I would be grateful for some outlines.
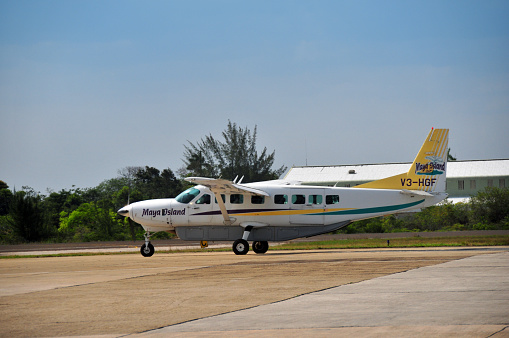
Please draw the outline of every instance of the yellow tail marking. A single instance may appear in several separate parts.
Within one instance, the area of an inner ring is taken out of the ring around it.
[[[408,172],[356,186],[356,188],[395,189],[417,190],[429,192],[439,190],[445,190],[445,180],[447,159],[448,141],[448,129],[432,129],[425,140],[421,148],[413,162]]]

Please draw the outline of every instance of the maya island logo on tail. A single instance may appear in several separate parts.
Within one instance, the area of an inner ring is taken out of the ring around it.
[[[416,163],[415,168],[415,173],[418,175],[430,175],[430,176],[443,174],[446,171],[445,166],[445,162],[442,157],[436,156],[427,156],[424,158],[430,162],[424,164]]]

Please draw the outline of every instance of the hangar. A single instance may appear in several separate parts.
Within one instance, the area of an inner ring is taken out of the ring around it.
[[[412,163],[405,163],[364,164],[352,165],[312,166],[292,166],[284,177],[284,180],[299,181],[306,185],[318,185],[327,186],[350,187],[402,173],[407,172]],[[494,159],[490,160],[450,161],[447,164],[447,173],[446,190],[449,195],[448,199],[454,203],[464,201],[487,187],[497,187],[502,188],[509,187],[509,159]]]

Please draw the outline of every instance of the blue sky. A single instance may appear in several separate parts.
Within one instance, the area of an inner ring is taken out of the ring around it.
[[[258,128],[258,149],[276,150],[276,166],[352,164],[412,161],[430,127],[450,128],[450,145],[453,154],[461,160],[509,158],[509,1],[103,1],[48,1],[0,0],[0,178],[11,187],[31,186],[39,191],[92,187],[117,175],[117,170],[130,165],[145,165],[176,170],[183,166],[183,146],[187,141],[196,142],[209,133],[219,138],[229,119],[243,127]]]

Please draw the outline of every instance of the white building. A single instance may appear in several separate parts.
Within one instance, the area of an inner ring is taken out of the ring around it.
[[[325,166],[300,166],[292,167],[283,178],[292,181],[299,181],[307,185],[317,185],[328,186],[349,187],[403,173],[409,170],[411,163],[389,163],[385,164],[372,164]],[[502,188],[509,187],[509,159],[493,160],[453,161],[447,162],[447,192],[451,201],[456,202],[462,201],[467,199],[473,195],[489,186]]]

